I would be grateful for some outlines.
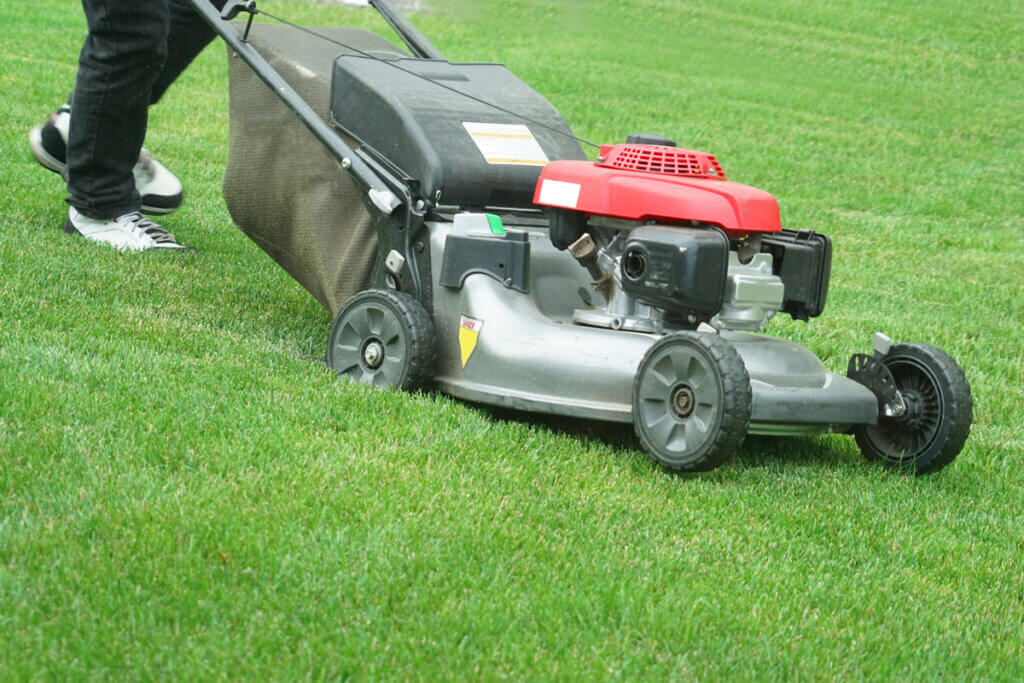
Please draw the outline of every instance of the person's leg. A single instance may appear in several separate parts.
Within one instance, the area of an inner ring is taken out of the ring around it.
[[[78,74],[72,99],[66,170],[70,205],[84,215],[98,219],[114,218],[138,210],[141,202],[133,174],[145,136],[148,108],[153,87],[165,64],[170,20],[168,0],[82,0],[90,32],[80,55]]]
[[[152,88],[150,99],[151,104],[157,103],[169,87],[190,64],[194,59],[214,38],[215,34],[205,21],[198,15],[188,0],[168,0],[170,17],[170,27],[167,40],[168,53],[162,70]],[[212,4],[220,11],[226,0],[212,0]]]

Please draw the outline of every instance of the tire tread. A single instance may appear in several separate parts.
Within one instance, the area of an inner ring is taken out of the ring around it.
[[[673,463],[665,461],[656,455],[657,449],[647,438],[636,419],[634,429],[645,451],[663,467],[675,472],[694,472],[711,470],[720,466],[741,449],[750,426],[752,397],[750,378],[742,359],[732,344],[717,335],[694,332],[680,332],[664,337],[649,349],[639,365],[641,371],[656,349],[665,341],[683,336],[698,343],[706,349],[714,359],[721,374],[724,402],[718,435],[696,458],[685,463]],[[634,410],[638,404],[639,374],[634,382],[633,402]]]
[[[410,294],[386,289],[367,289],[353,295],[339,311],[332,326],[328,344],[333,337],[335,327],[342,316],[353,308],[368,300],[382,301],[396,312],[401,323],[406,327],[409,334],[408,344],[409,348],[408,363],[403,381],[394,388],[404,391],[412,392],[428,390],[433,382],[436,363],[436,334],[432,318],[421,303]]]
[[[952,420],[940,446],[931,448],[928,453],[918,457],[911,463],[895,463],[877,455],[862,429],[855,430],[855,439],[862,452],[871,460],[879,460],[888,466],[900,469],[911,469],[917,474],[938,472],[953,462],[965,445],[973,418],[973,400],[969,383],[960,365],[948,354],[937,347],[925,344],[900,344],[892,346],[886,357],[902,355],[907,355],[927,363],[947,386],[943,388],[943,393],[948,389],[948,407]]]

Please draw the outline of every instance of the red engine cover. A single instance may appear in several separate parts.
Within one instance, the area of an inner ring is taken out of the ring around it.
[[[752,187],[728,181],[714,156],[705,153],[660,146],[628,144],[602,147],[599,162],[575,161],[552,161],[542,171],[536,187],[533,202],[539,205],[570,209],[589,214],[636,220],[650,219],[675,221],[690,220],[719,225],[730,237],[740,237],[751,232],[776,232],[781,230],[778,203],[772,195]]]

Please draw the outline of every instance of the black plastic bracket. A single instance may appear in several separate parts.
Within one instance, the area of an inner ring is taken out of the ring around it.
[[[902,398],[890,371],[879,356],[864,354],[854,354],[850,359],[847,370],[847,377],[863,385],[875,394],[879,401],[880,408],[891,406],[903,405]]]
[[[446,240],[439,282],[442,286],[460,288],[469,274],[480,273],[490,276],[512,289],[525,293],[529,292],[529,268],[530,246],[526,232],[509,231],[503,238],[450,235]]]

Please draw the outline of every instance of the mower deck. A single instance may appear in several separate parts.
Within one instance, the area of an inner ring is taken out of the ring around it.
[[[456,340],[460,338],[460,324],[465,317],[478,323],[465,367],[461,362],[467,341],[440,346],[436,383],[443,392],[462,399],[520,410],[629,423],[633,422],[631,395],[637,366],[658,336],[572,324],[573,311],[583,305],[578,291],[590,289],[585,270],[564,268],[565,254],[552,247],[545,228],[509,225],[508,230],[526,232],[530,247],[529,292],[518,292],[485,273],[469,274],[458,289],[435,285],[433,314],[438,338]],[[828,371],[814,354],[797,343],[757,334],[724,331],[719,335],[737,349],[750,375],[752,395],[750,434],[801,434],[848,431],[852,425],[876,422],[879,402],[865,386]],[[447,238],[460,234],[450,222],[429,222],[434,274],[441,273]]]

